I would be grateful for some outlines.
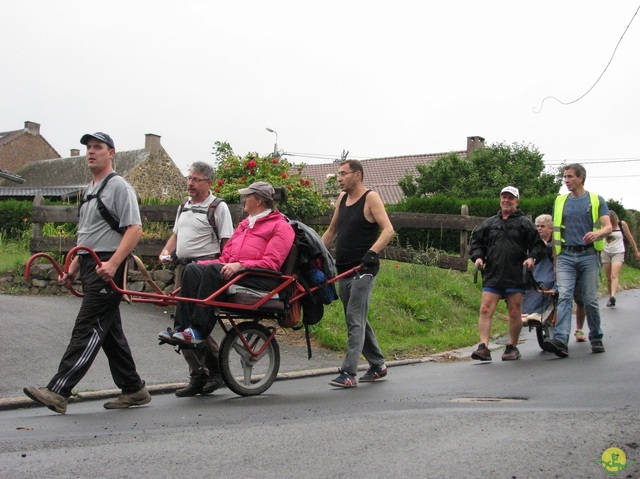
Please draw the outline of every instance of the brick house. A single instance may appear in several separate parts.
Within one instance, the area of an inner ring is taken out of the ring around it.
[[[114,160],[114,170],[132,184],[141,198],[175,198],[180,199],[186,195],[185,177],[161,145],[160,136],[153,134],[146,134],[144,148],[126,151],[117,151]],[[8,186],[9,180],[0,181],[0,198],[31,199],[37,194],[51,198],[77,198],[91,179],[91,175],[86,165],[86,160],[80,149],[72,149],[69,157],[61,158],[57,155],[49,159],[40,159],[28,162],[15,172],[25,180],[20,187]]]
[[[40,124],[29,121],[25,121],[24,128],[19,130],[0,132],[0,172],[4,173],[0,177],[20,183],[19,179],[15,179],[15,173],[29,162],[33,161],[56,158],[61,158],[58,153],[40,133]]]
[[[404,199],[404,195],[398,183],[407,173],[415,177],[417,173],[416,165],[427,164],[435,159],[449,152],[379,158],[363,160],[364,172],[364,182],[365,186],[378,192],[385,204],[395,204]],[[323,192],[327,192],[326,182],[332,174],[336,173],[340,160],[329,163],[310,165],[305,166],[302,172],[315,182],[316,187]],[[469,136],[467,140],[467,150],[452,151],[462,157],[466,157],[474,148],[484,148],[485,139],[479,136]]]

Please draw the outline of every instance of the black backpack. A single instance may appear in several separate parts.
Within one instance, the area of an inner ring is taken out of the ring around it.
[[[112,177],[117,176],[118,173],[112,172],[104,179],[102,184],[95,194],[87,195],[88,188],[86,189],[78,206],[78,217],[80,214],[80,210],[83,204],[93,199],[97,199],[97,207],[99,212],[103,218],[109,225],[112,229],[121,235],[123,235],[127,228],[119,226],[119,221],[115,219],[106,207],[100,198],[100,194]]]
[[[202,208],[198,207],[192,208],[187,208],[185,207],[190,197],[186,197],[183,201],[179,208],[178,213],[178,217],[185,211],[190,211],[196,213],[205,214],[209,223],[212,228],[212,240],[215,240],[219,242],[220,238],[215,220],[215,210],[218,205],[224,201],[220,198],[216,197],[213,202],[209,205],[207,209]]]

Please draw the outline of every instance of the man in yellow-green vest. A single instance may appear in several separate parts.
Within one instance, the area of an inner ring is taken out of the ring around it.
[[[559,296],[556,323],[552,339],[544,340],[544,350],[563,358],[568,356],[568,343],[570,334],[573,299],[576,282],[580,281],[583,299],[587,314],[592,353],[603,353],[605,349],[602,342],[603,334],[600,324],[600,315],[598,299],[599,252],[604,249],[604,240],[612,231],[611,223],[606,202],[601,196],[585,191],[586,169],[578,163],[565,165],[563,179],[569,193],[557,197],[554,208],[554,228],[553,239],[556,267],[556,275]]]

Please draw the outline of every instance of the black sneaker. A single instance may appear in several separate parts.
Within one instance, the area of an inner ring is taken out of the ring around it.
[[[556,339],[546,339],[543,344],[543,350],[552,353],[561,358],[565,358],[569,356],[568,349],[567,345]]]
[[[616,298],[612,296],[613,297],[610,297],[606,305],[608,307],[615,307],[616,303]]]
[[[358,383],[356,377],[346,372],[340,370],[341,374],[333,380],[329,382],[330,385],[343,388],[348,388],[357,387]]]
[[[604,353],[605,351],[602,341],[599,340],[595,340],[591,342],[591,347],[592,353]]]
[[[510,345],[507,345],[504,352],[501,357],[502,361],[516,360],[520,359],[521,355],[517,347],[509,344]]]
[[[373,382],[380,379],[384,378],[387,374],[387,367],[384,365],[380,366],[372,367],[359,379],[359,382]]]
[[[471,358],[475,360],[484,361],[491,361],[492,359],[490,350],[488,349],[484,343],[480,343],[476,351],[475,351],[471,354]]]

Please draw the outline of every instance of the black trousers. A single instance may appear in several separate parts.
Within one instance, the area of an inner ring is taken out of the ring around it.
[[[102,280],[95,271],[96,263],[90,255],[80,255],[81,266],[80,271],[84,295],[81,307],[77,317],[69,344],[60,362],[58,371],[47,386],[51,390],[65,397],[69,397],[73,389],[87,373],[101,347],[106,354],[113,379],[117,387],[127,394],[136,392],[144,386],[138,373],[126,338],[122,326],[119,306],[122,296],[113,290],[108,283]],[[117,271],[114,281],[120,288],[123,283],[124,261]],[[113,253],[100,253],[100,261],[107,261]]]
[[[218,263],[210,264],[205,267],[195,263],[191,263],[185,268],[180,296],[193,298],[204,299],[208,297],[223,286],[226,282],[220,272],[223,265]],[[188,302],[180,301],[177,306],[175,319],[176,329],[181,328],[193,327],[204,337],[209,336],[215,325],[216,318],[213,314],[213,307],[205,307]],[[281,280],[276,278],[261,276],[247,276],[236,284],[264,291],[270,291],[279,285]]]

